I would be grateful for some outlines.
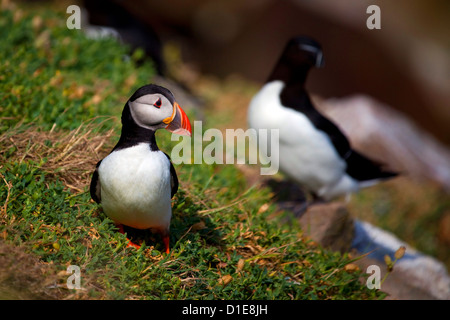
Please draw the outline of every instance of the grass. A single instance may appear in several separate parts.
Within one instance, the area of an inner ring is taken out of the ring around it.
[[[141,250],[127,248],[125,236],[117,232],[113,223],[90,198],[88,186],[96,161],[107,154],[118,138],[120,112],[126,100],[137,87],[150,81],[154,72],[150,62],[138,66],[132,59],[125,59],[126,49],[113,40],[96,41],[85,38],[81,31],[66,30],[64,13],[45,9],[33,11],[17,8],[0,12],[0,37],[2,44],[0,55],[0,108],[1,113],[0,138],[0,244],[1,252],[17,252],[28,257],[29,264],[21,264],[9,253],[0,257],[10,257],[0,280],[0,288],[22,281],[20,276],[28,272],[31,264],[42,271],[42,278],[28,279],[27,288],[34,288],[31,297],[67,299],[379,299],[386,295],[380,291],[368,289],[359,279],[365,275],[359,270],[349,270],[346,266],[352,261],[348,255],[327,251],[302,235],[301,228],[295,223],[282,223],[269,190],[259,185],[248,185],[243,172],[233,165],[176,165],[181,185],[173,201],[174,214],[171,225],[171,254],[163,254],[159,236],[147,235]],[[64,272],[69,265],[80,265],[82,290],[68,290],[65,284],[67,276]],[[158,134],[160,148],[168,152],[172,146],[167,131]]]
[[[65,27],[64,14],[55,15],[51,10],[35,9],[31,13],[18,8],[14,10],[3,10],[0,21],[0,38],[2,42],[0,73],[1,93],[2,130],[19,121],[40,123],[44,128],[49,129],[54,125],[62,129],[76,129],[84,119],[89,119],[100,114],[111,114],[110,105],[125,104],[127,95],[138,88],[141,83],[147,83],[154,72],[150,62],[145,63],[137,73],[135,59],[126,57],[127,49],[118,45],[114,39],[88,40],[80,30],[70,30]],[[103,50],[106,46],[110,50]]]

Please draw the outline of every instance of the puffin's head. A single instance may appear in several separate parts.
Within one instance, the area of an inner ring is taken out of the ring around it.
[[[171,132],[182,135],[191,135],[191,126],[188,117],[175,100],[172,93],[166,88],[153,84],[149,84],[138,89],[130,98],[127,102],[131,119],[126,119],[122,118],[123,123],[130,120],[140,127],[153,130],[164,128]]]
[[[304,36],[299,36],[291,39],[288,43],[283,54],[284,58],[293,66],[305,65],[306,64],[310,66],[310,67],[314,66],[318,68],[323,66],[324,62],[322,49],[320,44],[316,41],[311,38]]]

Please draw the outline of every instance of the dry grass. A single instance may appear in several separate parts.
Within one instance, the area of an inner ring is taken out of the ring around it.
[[[51,177],[57,177],[64,182],[66,186],[76,192],[83,192],[83,188],[89,184],[90,178],[97,162],[105,156],[112,147],[111,143],[114,133],[113,129],[103,132],[100,130],[104,122],[112,120],[108,118],[99,124],[92,121],[81,124],[76,130],[69,131],[65,130],[59,130],[54,126],[50,131],[46,131],[33,124],[19,124],[0,135],[0,159],[4,160],[13,158],[20,163],[24,161],[32,161]]]
[[[51,262],[45,262],[41,260],[39,256],[29,252],[27,248],[23,246],[14,246],[5,241],[0,238],[0,299],[28,300],[32,299],[45,300],[59,300],[86,299],[93,298],[89,295],[89,291],[96,291],[98,296],[101,297],[105,294],[105,290],[96,282],[93,276],[83,276],[83,286],[81,290],[69,290],[66,283],[70,274],[63,270],[59,271],[61,267]]]
[[[41,261],[35,256],[26,252],[24,248],[12,246],[1,240],[0,241],[0,299],[58,299],[62,298],[67,294],[67,290],[64,290],[64,286],[61,286],[62,278],[57,274],[53,265]]]

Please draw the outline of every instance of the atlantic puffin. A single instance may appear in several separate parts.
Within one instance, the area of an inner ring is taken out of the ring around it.
[[[248,123],[250,128],[258,129],[279,129],[279,142],[278,149],[262,145],[260,151],[264,154],[270,153],[272,160],[278,158],[278,167],[287,177],[296,182],[312,194],[313,202],[320,201],[329,201],[343,195],[347,196],[363,187],[371,186],[381,180],[394,177],[396,173],[385,170],[381,165],[369,159],[352,148],[347,138],[338,127],[315,108],[305,87],[305,83],[309,70],[313,67],[322,67],[324,61],[321,46],[317,41],[305,36],[300,36],[292,39],[288,42],[282,54],[267,81],[251,100],[248,112]],[[277,151],[279,156],[274,156]]]
[[[129,98],[124,107],[121,118],[122,128],[120,139],[108,156],[98,162],[90,183],[90,193],[93,200],[101,205],[105,214],[115,222],[123,234],[123,226],[139,229],[150,229],[160,234],[164,243],[166,253],[170,253],[169,244],[169,230],[172,213],[171,199],[178,190],[178,180],[177,175],[168,155],[163,152],[158,148],[155,137],[156,130],[163,128],[171,132],[182,135],[191,135],[191,125],[186,114],[178,104],[169,90],[163,87],[153,84],[149,84],[141,87]],[[130,241],[129,245],[140,247]]]

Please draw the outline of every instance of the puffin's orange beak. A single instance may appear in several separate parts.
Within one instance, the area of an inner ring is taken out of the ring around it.
[[[175,101],[172,116],[167,118],[162,121],[167,124],[169,125],[165,129],[176,134],[191,136],[192,131],[191,130],[191,126],[188,118],[186,114],[176,102]]]

